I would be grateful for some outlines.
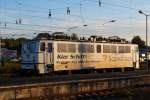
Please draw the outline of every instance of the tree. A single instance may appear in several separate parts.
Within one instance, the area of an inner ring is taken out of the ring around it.
[[[76,33],[72,33],[71,38],[71,40],[79,40],[79,38],[77,34]]]
[[[48,39],[52,37],[51,36],[49,33],[39,33],[36,37],[35,39],[39,39],[44,38]]]
[[[145,41],[144,41],[139,37],[141,36],[134,36],[131,42],[134,44],[138,44],[140,50],[141,49],[142,49],[146,47],[145,45]]]
[[[21,54],[21,46],[23,42],[28,40],[30,39],[22,38],[16,38],[18,39],[10,38],[5,38],[7,39],[2,39],[2,43],[5,43],[5,46],[2,47],[5,48],[13,50],[17,50],[17,55],[20,56]]]

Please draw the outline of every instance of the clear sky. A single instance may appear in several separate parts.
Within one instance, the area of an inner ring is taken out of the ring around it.
[[[99,6],[99,0],[0,0],[0,30],[1,34],[19,34],[17,35],[26,34],[23,36],[31,37],[35,36],[32,34],[35,32],[46,31],[50,31],[54,32],[57,31],[61,31],[70,33],[75,32],[79,35],[82,36],[96,35],[103,36],[119,36],[126,39],[130,40],[133,36],[138,35],[142,37],[144,40],[145,36],[145,16],[138,13],[139,8],[140,9],[142,10],[146,13],[150,13],[150,0],[100,0],[101,6]],[[15,24],[17,19],[18,20],[22,18],[22,24]],[[52,14],[51,18],[48,17],[49,9],[51,9],[51,14]],[[67,15],[67,7],[69,7],[70,13],[70,15]],[[112,20],[116,20],[115,22],[111,23],[106,23]],[[85,27],[82,26],[86,24],[86,25],[89,25]],[[5,22],[6,24],[6,29],[5,26]]]

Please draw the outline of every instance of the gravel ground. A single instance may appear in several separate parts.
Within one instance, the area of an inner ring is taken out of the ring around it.
[[[109,73],[93,74],[79,74],[69,75],[65,75],[49,76],[40,76],[34,77],[36,76],[30,77],[0,77],[0,87],[5,86],[23,85],[26,84],[42,83],[53,82],[61,82],[68,81],[79,80],[94,79],[112,78],[117,77],[127,77],[141,75],[149,75],[150,73],[150,72],[140,71],[138,72],[123,72],[125,73],[121,72]]]

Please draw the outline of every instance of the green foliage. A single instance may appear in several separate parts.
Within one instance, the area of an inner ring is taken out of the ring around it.
[[[77,34],[76,33],[72,33],[71,38],[71,40],[79,40],[79,38]]]
[[[141,49],[142,49],[146,47],[145,44],[145,42],[139,37],[141,36],[134,36],[131,42],[134,44],[138,44],[140,50]]]
[[[17,72],[21,69],[21,66],[19,62],[5,62],[3,66],[0,67],[0,74],[13,74]]]
[[[49,33],[39,33],[36,37],[35,39],[39,39],[44,38],[48,39],[52,37],[51,36]]]
[[[2,39],[2,42],[5,43],[5,46],[2,47],[7,48],[13,50],[17,50],[18,55],[22,54],[21,53],[21,46],[23,42],[29,40],[25,38],[20,38],[16,39],[12,38],[5,38],[7,39]]]
[[[74,32],[71,37],[66,34],[63,33],[65,32],[54,32],[53,34],[45,33],[40,33],[33,39],[43,39],[41,38],[48,39],[56,39],[69,40],[71,38],[73,40],[77,40],[78,38],[78,37]]]

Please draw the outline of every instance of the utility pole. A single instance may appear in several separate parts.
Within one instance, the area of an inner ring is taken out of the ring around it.
[[[145,54],[146,58],[146,66],[147,70],[149,70],[148,59],[148,16],[150,16],[150,14],[147,14],[145,13],[141,10],[137,11],[141,14],[145,15],[146,19],[146,54],[145,52],[146,56]]]

